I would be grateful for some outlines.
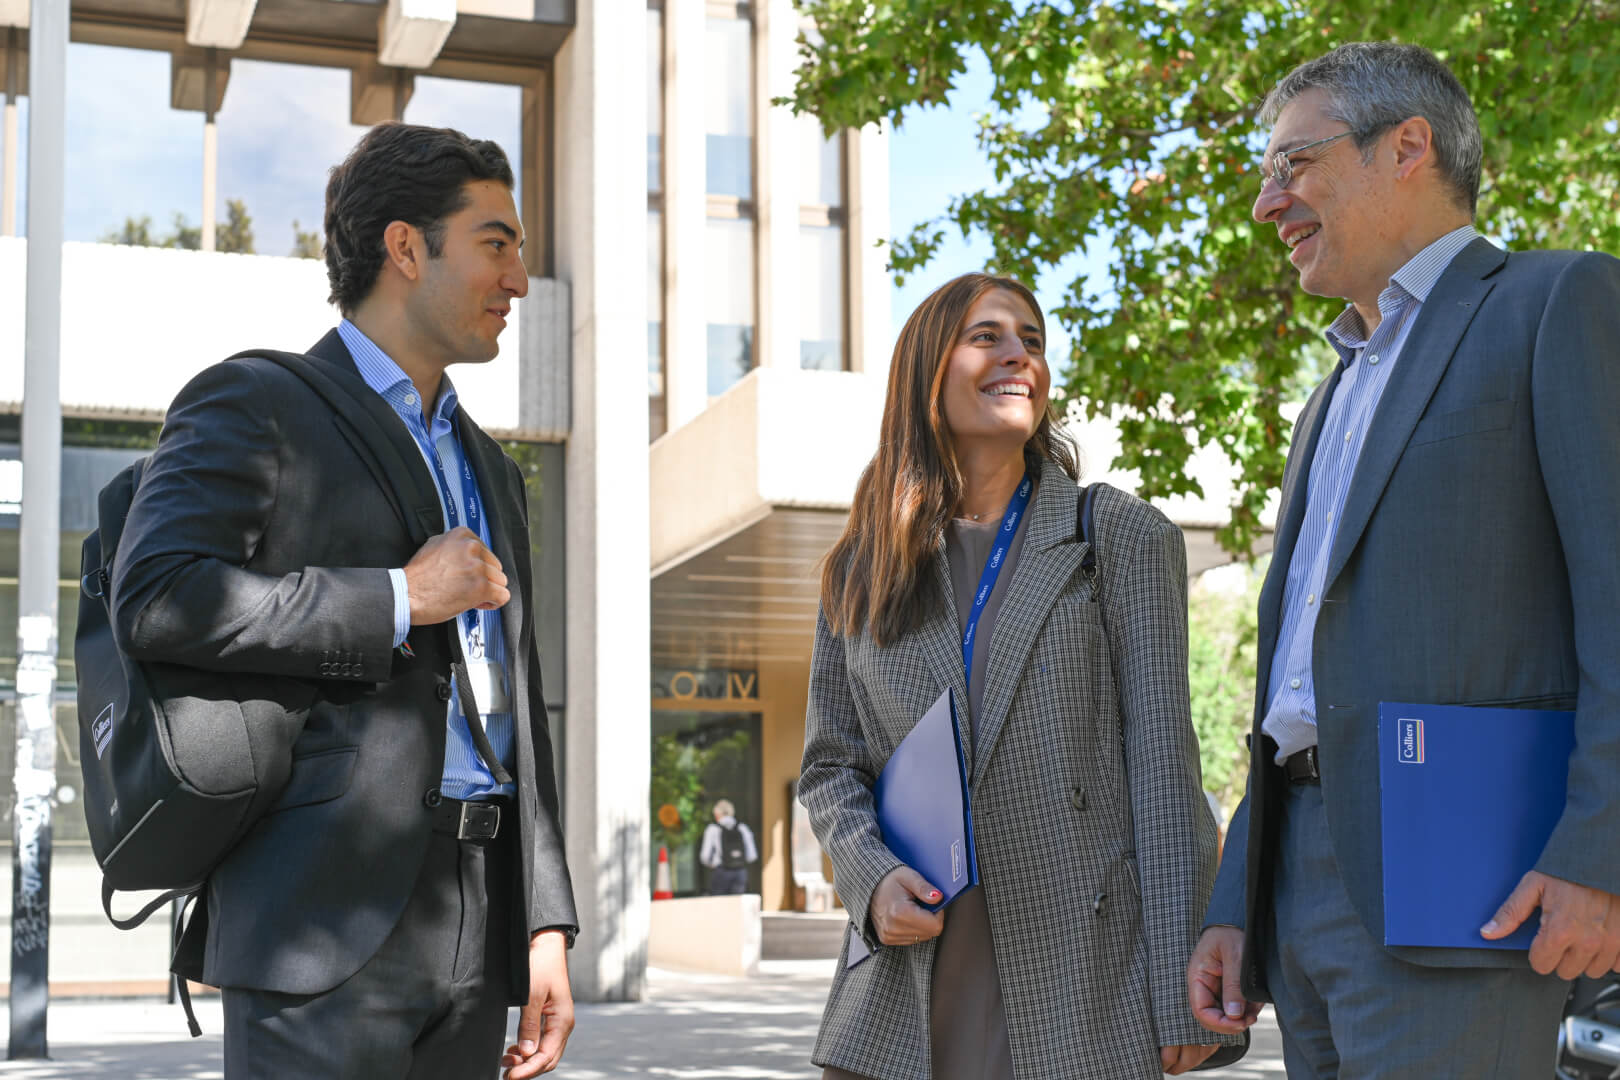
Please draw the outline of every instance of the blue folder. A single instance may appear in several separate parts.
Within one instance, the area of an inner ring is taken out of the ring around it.
[[[927,908],[936,912],[978,881],[966,766],[955,715],[953,692],[948,687],[900,743],[879,775],[874,791],[878,821],[886,847],[943,894],[943,900]],[[852,927],[846,964],[852,967],[870,955],[864,942]]]
[[[1537,861],[1564,809],[1569,758],[1575,744],[1572,712],[1497,708],[1379,703],[1379,733],[1386,945],[1527,949],[1540,923],[1536,914],[1510,936],[1493,942],[1480,937],[1479,930]]]

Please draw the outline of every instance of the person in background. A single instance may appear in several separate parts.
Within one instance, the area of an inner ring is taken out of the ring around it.
[[[699,861],[710,870],[708,891],[710,895],[738,895],[747,891],[748,866],[758,860],[759,856],[752,829],[737,820],[733,803],[723,797],[713,805],[713,822],[706,826],[700,845]]]

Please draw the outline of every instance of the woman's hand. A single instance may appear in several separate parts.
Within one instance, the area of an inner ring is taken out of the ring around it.
[[[880,942],[885,945],[913,945],[939,936],[943,929],[944,919],[943,912],[929,912],[920,903],[937,903],[943,895],[910,867],[902,865],[897,867],[884,877],[872,894],[869,909],[870,919]]]
[[[1191,1045],[1168,1046],[1161,1048],[1161,1063],[1164,1072],[1170,1075],[1180,1075],[1191,1070],[1209,1058],[1218,1049],[1218,1045]]]

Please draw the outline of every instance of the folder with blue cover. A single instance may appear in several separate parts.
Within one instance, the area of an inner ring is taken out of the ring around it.
[[[951,689],[946,690],[908,733],[885,764],[873,789],[877,815],[885,846],[944,895],[942,900],[928,909],[937,911],[979,881],[974,847],[969,786]],[[871,954],[860,936],[851,932],[845,966],[853,967]]]
[[[1379,734],[1386,945],[1527,949],[1540,924],[1535,915],[1514,933],[1495,942],[1480,937],[1479,930],[1537,861],[1565,806],[1569,757],[1575,744],[1572,712],[1499,708],[1379,703]]]

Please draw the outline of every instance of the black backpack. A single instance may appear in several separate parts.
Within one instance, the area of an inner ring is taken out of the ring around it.
[[[748,865],[745,842],[740,824],[734,824],[729,827],[720,824],[721,868],[729,870],[742,869]]]

